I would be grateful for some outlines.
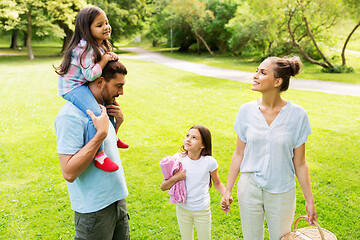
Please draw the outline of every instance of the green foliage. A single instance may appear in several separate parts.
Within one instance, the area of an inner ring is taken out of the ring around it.
[[[232,33],[229,42],[230,47],[234,53],[239,54],[246,52],[259,53],[264,55],[267,54],[271,54],[266,52],[271,50],[272,45],[276,45],[279,39],[281,43],[286,36],[284,34],[286,26],[285,24],[284,26],[285,16],[282,10],[283,6],[282,1],[269,1],[265,2],[258,0],[252,2],[247,1],[240,5],[237,10],[235,17],[228,22],[227,29]]]
[[[19,0],[17,1],[4,1],[5,5],[2,11],[7,13],[7,21],[2,21],[2,28],[5,30],[14,30],[27,31],[28,19],[27,15],[30,15],[32,22],[31,21],[32,28],[35,34],[39,37],[49,35],[57,36],[57,37],[61,36],[61,30],[59,33],[59,27],[53,24],[52,23],[49,18],[47,6],[48,6],[46,1],[24,0]]]
[[[17,5],[15,1],[9,0],[1,0],[0,3],[0,29],[2,29],[7,31],[13,29],[18,23],[20,19],[19,18],[19,13]]]
[[[154,43],[158,43],[160,39],[165,36],[168,40],[168,44],[171,42],[170,29],[173,28],[173,40],[174,46],[180,46],[180,51],[187,51],[192,44],[196,43],[196,37],[193,32],[196,31],[203,37],[210,47],[212,49],[224,52],[228,49],[227,41],[230,36],[229,32],[224,28],[229,19],[233,17],[237,5],[236,1],[213,0],[197,1],[193,0],[186,2],[182,1],[156,0],[150,5],[154,15],[150,19],[150,26],[147,35]],[[200,45],[201,49],[205,49],[205,47]]]
[[[125,37],[131,36],[135,34],[144,28],[144,22],[148,15],[148,11],[146,7],[146,0],[89,0],[88,2],[101,8],[104,10],[109,20],[109,22],[112,27],[112,41],[115,42]]]
[[[168,22],[167,21],[167,17],[168,19],[169,15],[164,9],[169,5],[170,1],[171,0],[154,0],[151,4],[147,5],[151,16],[148,19],[148,27],[146,35],[147,38],[151,40],[152,44],[153,47],[157,46],[161,41],[161,40],[166,38],[167,35],[169,35],[169,31],[170,27]],[[170,35],[168,38],[168,42],[170,43]]]
[[[208,22],[215,18],[213,12],[207,9],[205,4],[199,0],[172,0],[170,4],[167,8],[167,11],[171,14],[169,19],[173,25],[174,32],[176,30],[175,39],[180,39],[181,43],[180,51],[186,51],[189,46],[196,40],[198,47],[200,46],[200,38],[203,38],[204,34],[204,29]],[[184,39],[191,44],[184,45]],[[181,31],[182,27],[188,29],[188,31]],[[184,36],[184,32],[189,34]]]
[[[204,27],[205,37],[212,50],[218,50],[222,53],[225,53],[229,49],[227,43],[232,34],[228,31],[225,27],[229,20],[233,18],[235,14],[238,5],[239,4],[233,1],[221,0],[222,1],[216,0],[208,0],[206,3],[206,8],[213,12],[214,18],[209,21]]]
[[[119,102],[125,115],[125,121],[120,130],[119,137],[131,145],[128,150],[119,150],[130,194],[127,199],[132,239],[151,239],[164,240],[180,238],[174,205],[169,203],[169,194],[159,189],[162,178],[159,162],[163,157],[177,152],[189,127],[195,124],[203,124],[211,130],[213,139],[213,155],[218,160],[220,180],[225,183],[228,175],[231,156],[235,147],[236,135],[232,127],[238,109],[242,104],[260,98],[259,94],[251,91],[248,84],[200,76],[152,63],[138,61],[122,60],[129,70],[124,96],[119,97]],[[56,138],[53,124],[55,116],[65,101],[56,97],[57,85],[57,77],[50,65],[60,65],[61,58],[38,58],[32,62],[23,57],[8,57],[0,56],[0,69],[2,73],[0,93],[0,239],[72,239],[74,235],[73,212],[70,208],[70,203],[65,182],[62,176],[56,149]],[[360,234],[360,228],[358,224],[358,207],[360,203],[359,175],[360,135],[359,97],[342,96],[312,92],[290,90],[282,94],[284,98],[307,109],[313,131],[306,144],[307,148],[306,152],[320,225],[334,232],[339,239],[357,239]],[[233,191],[234,202],[231,211],[227,216],[219,208],[220,194],[213,188],[210,188],[212,216],[212,234],[214,239],[242,239],[242,234],[235,187]],[[296,217],[305,213],[305,202],[298,184]],[[307,224],[301,223],[300,228]]]
[[[354,69],[352,67],[340,66],[336,66],[333,68],[323,68],[322,67],[321,72],[328,73],[350,73],[354,72]]]

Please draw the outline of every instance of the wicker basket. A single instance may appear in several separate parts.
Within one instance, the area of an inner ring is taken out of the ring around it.
[[[337,240],[336,236],[328,230],[321,228],[319,224],[315,221],[314,222],[316,226],[317,227],[307,227],[299,229],[297,229],[297,226],[300,219],[305,218],[305,216],[300,216],[295,220],[294,227],[294,232],[291,232],[282,237],[281,240]]]

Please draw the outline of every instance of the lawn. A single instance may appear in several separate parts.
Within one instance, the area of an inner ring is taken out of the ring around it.
[[[235,147],[236,135],[232,128],[238,108],[244,103],[257,99],[260,95],[249,90],[249,84],[200,76],[152,63],[130,60],[123,60],[129,71],[124,96],[118,98],[125,115],[125,121],[119,133],[121,139],[131,145],[127,150],[119,149],[130,194],[127,199],[132,239],[180,239],[174,205],[170,204],[168,193],[159,189],[162,178],[159,162],[163,157],[177,152],[188,129],[195,124],[203,124],[211,130],[213,137],[213,155],[218,161],[220,178],[225,184],[229,169],[231,156]],[[60,58],[43,57],[30,61],[24,56],[8,57],[0,56],[0,71],[3,75],[0,81],[0,229],[0,239],[74,239],[73,214],[71,209],[65,181],[62,176],[56,150],[56,138],[53,124],[55,116],[65,101],[57,97],[57,79],[51,64],[60,65]],[[360,98],[294,90],[283,93],[284,98],[304,107],[308,112],[313,131],[307,143],[307,155],[320,225],[336,234],[339,239],[357,239],[360,235],[358,220],[360,200],[359,178],[360,166],[360,109]],[[236,193],[231,213],[226,216],[219,208],[220,195],[213,187],[210,191],[213,224],[212,229],[213,239],[242,239]],[[304,199],[297,184],[297,207],[296,216],[305,214]]]

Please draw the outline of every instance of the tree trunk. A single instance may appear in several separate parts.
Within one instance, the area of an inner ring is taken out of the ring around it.
[[[201,54],[200,47],[200,42],[198,37],[196,37],[197,47],[197,54],[200,55]]]
[[[17,45],[18,39],[18,31],[16,30],[15,29],[12,33],[11,40],[11,44],[10,48],[13,49],[18,49],[18,43]]]
[[[181,52],[187,52],[189,48],[192,44],[196,43],[196,39],[194,38],[187,38],[185,39],[180,43],[180,47],[178,51]],[[190,36],[192,37],[192,35]]]
[[[341,55],[342,59],[342,66],[345,66],[346,65],[345,52],[346,47],[350,39],[353,34],[357,29],[360,25],[360,21],[353,29],[348,36],[343,46]]]
[[[209,52],[212,56],[214,56],[213,52],[211,50],[205,40],[198,34],[196,30],[194,30],[194,32],[197,37],[198,38],[202,41]]]
[[[299,42],[295,39],[295,35],[291,28],[291,24],[292,18],[295,13],[296,10],[293,10],[295,11],[289,13],[288,28],[288,30],[293,42],[298,48],[300,52],[305,58],[308,61],[313,64],[319,65],[325,68],[329,68],[329,66],[324,63],[317,61],[311,58],[305,51],[301,46]]]
[[[70,26],[66,25],[63,21],[58,21],[57,23],[61,29],[62,28],[64,30],[65,36],[62,40],[63,40],[62,51],[61,49],[61,54],[64,54],[71,40],[73,33],[73,31],[68,27]]]
[[[27,47],[27,37],[28,35],[26,31],[23,31],[24,37],[23,42],[23,46],[26,47]]]
[[[31,11],[31,7],[27,13],[26,12],[28,22],[27,25],[27,34],[26,43],[28,50],[28,56],[30,60],[33,60],[34,58],[34,56],[32,48],[32,24]]]
[[[326,57],[322,52],[318,46],[315,40],[310,28],[307,20],[305,16],[304,18],[304,22],[305,20],[306,27],[308,34],[317,50],[323,59],[328,65],[330,68],[334,68],[334,66]]]
[[[269,44],[268,49],[268,55],[271,56],[272,54],[272,47],[271,49],[273,42],[272,41],[268,41]]]

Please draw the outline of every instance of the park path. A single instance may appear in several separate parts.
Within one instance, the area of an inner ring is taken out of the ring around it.
[[[236,70],[226,69],[199,64],[164,56],[157,52],[151,51],[138,47],[131,47],[127,48],[121,48],[121,50],[136,53],[136,55],[120,55],[120,59],[133,59],[153,62],[177,69],[194,73],[205,76],[223,79],[238,81],[247,83],[251,83],[253,73]],[[294,78],[292,78],[290,84],[290,88],[300,90],[313,91],[334,94],[356,96],[360,97],[360,85],[340,83],[336,82],[313,80],[309,80]]]

